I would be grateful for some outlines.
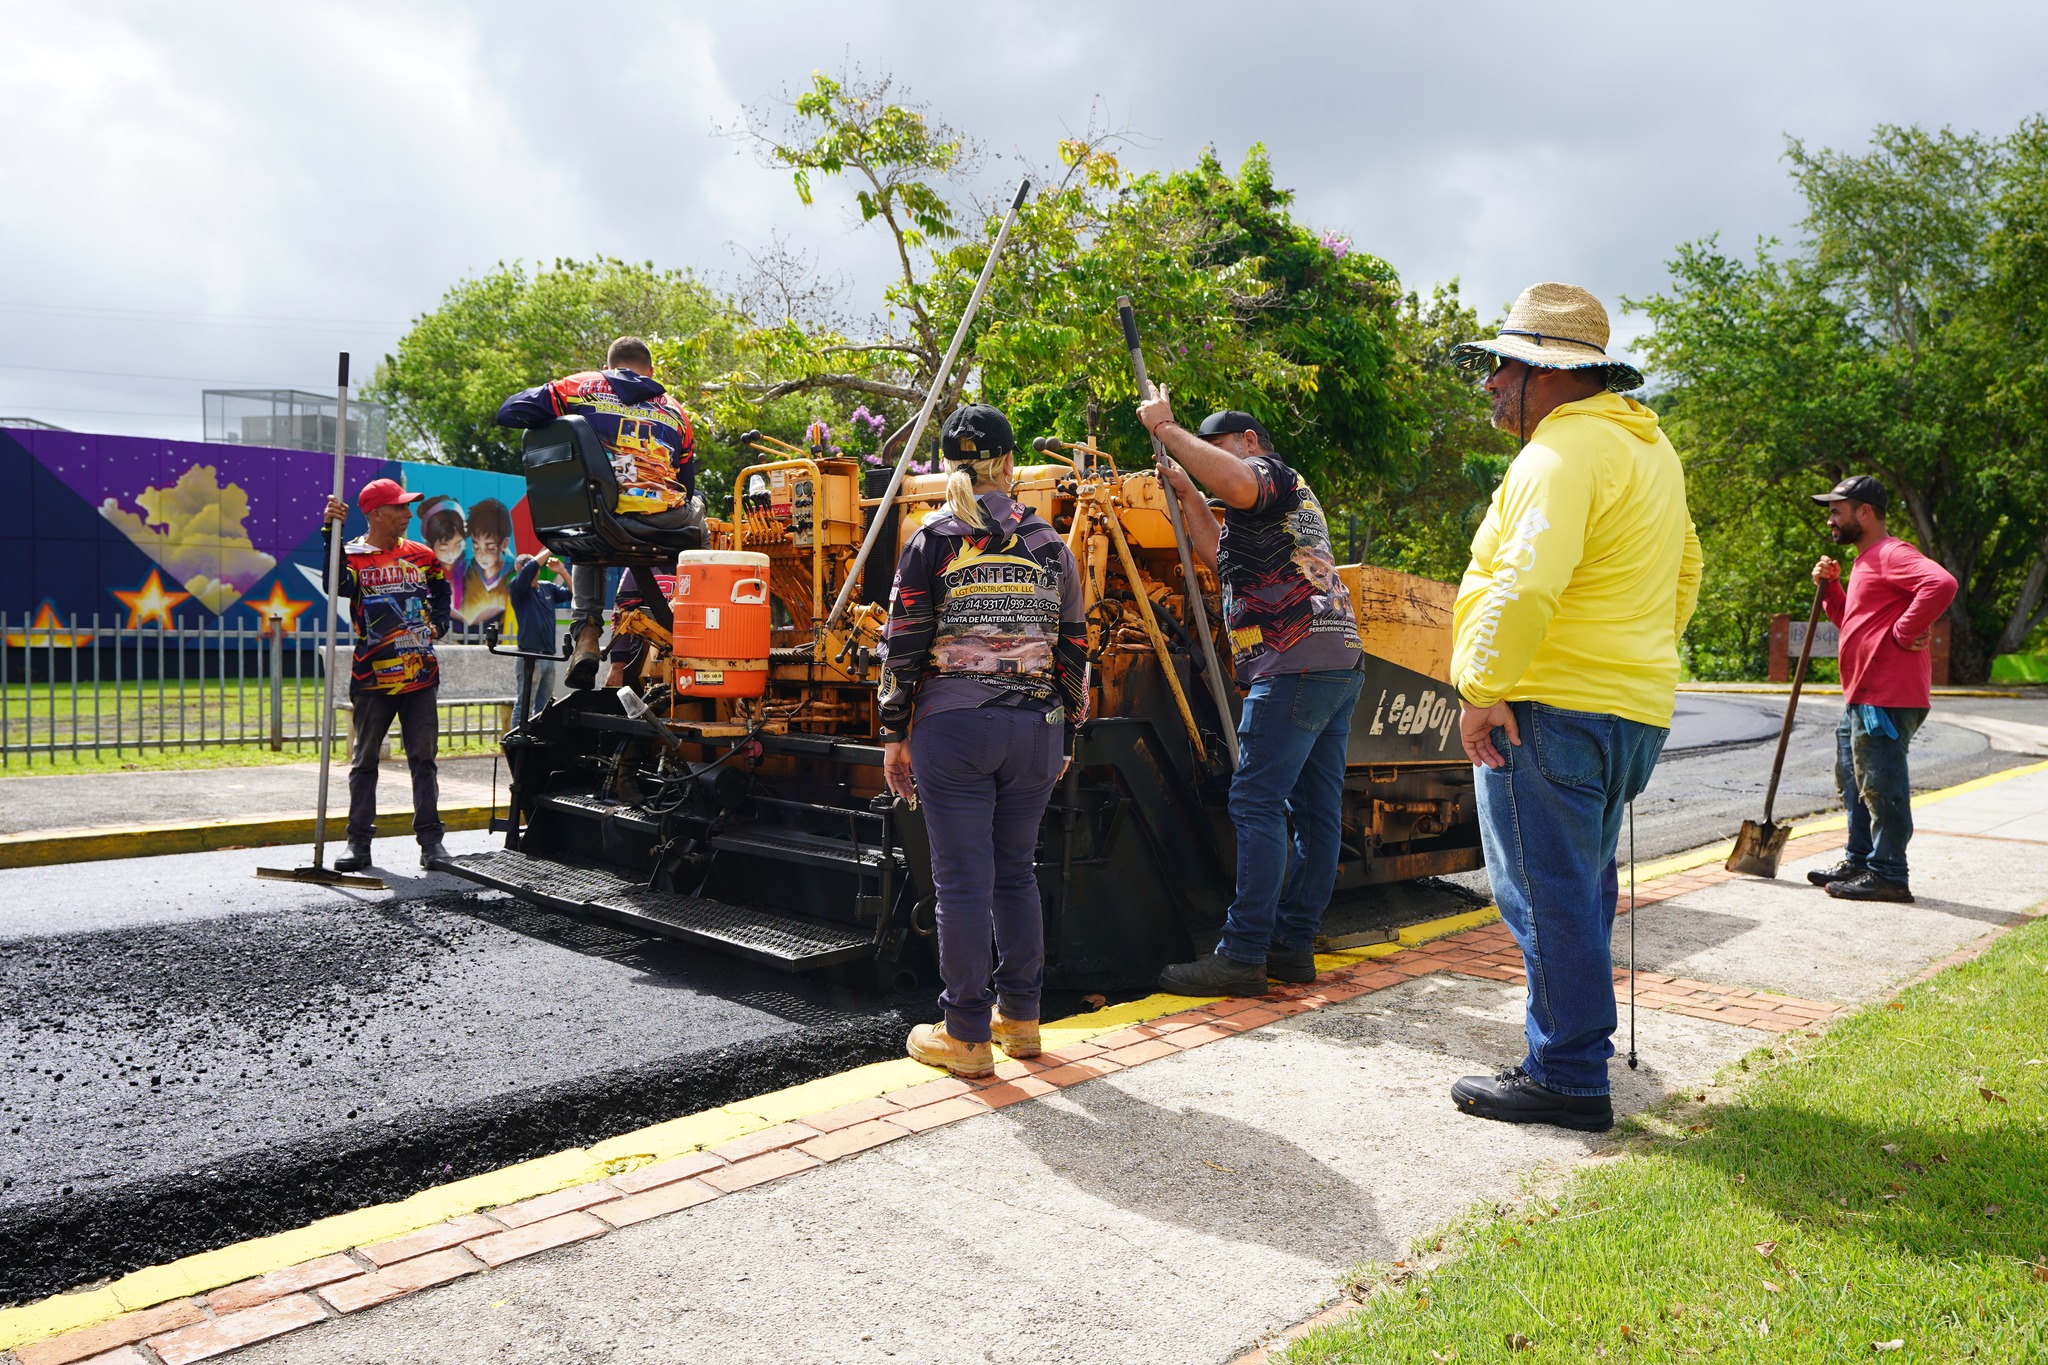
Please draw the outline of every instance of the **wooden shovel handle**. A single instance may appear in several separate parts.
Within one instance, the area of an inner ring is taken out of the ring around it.
[[[1822,589],[1817,585],[1810,610],[1799,659],[1793,675],[1791,689],[1773,763],[1764,809],[1765,825],[1772,824],[1774,802],[1794,722],[1796,711],[1822,608]]]

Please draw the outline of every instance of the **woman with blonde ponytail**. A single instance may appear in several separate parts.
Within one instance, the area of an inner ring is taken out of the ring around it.
[[[950,468],[946,506],[927,518],[900,555],[883,647],[880,704],[885,780],[901,799],[920,800],[932,859],[944,1021],[912,1029],[907,1048],[912,1058],[968,1077],[993,1072],[992,1041],[1013,1058],[1037,1055],[1045,932],[1031,857],[1054,784],[1065,770],[1087,702],[1086,640],[1080,579],[1073,557],[1050,524],[1008,496],[1014,476],[1014,436],[1002,412],[976,403],[954,411],[943,425],[940,447]]]

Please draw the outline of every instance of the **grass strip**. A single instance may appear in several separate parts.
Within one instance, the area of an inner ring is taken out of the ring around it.
[[[1845,1019],[1822,1035],[1782,1037],[1740,1061],[1713,1090],[1691,1093],[1629,1123],[1620,1138],[1624,1159],[1596,1161],[1516,1202],[1475,1213],[1402,1265],[1360,1268],[1352,1285],[1367,1301],[1355,1315],[1305,1335],[1278,1358],[1291,1365],[1368,1361],[1887,1361],[2048,1361],[2048,920],[2034,920],[2000,939],[1982,956]]]

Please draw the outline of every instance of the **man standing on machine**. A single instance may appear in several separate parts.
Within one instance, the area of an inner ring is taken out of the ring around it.
[[[1315,979],[1314,940],[1334,888],[1340,853],[1341,803],[1351,717],[1361,690],[1363,655],[1349,592],[1337,577],[1327,522],[1311,489],[1277,454],[1264,427],[1247,412],[1213,412],[1194,433],[1177,425],[1165,389],[1139,405],[1138,417],[1171,458],[1162,471],[1181,503],[1193,551],[1218,574],[1237,681],[1248,690],[1239,717],[1240,762],[1232,781],[1228,807],[1238,840],[1237,890],[1216,949],[1193,962],[1168,966],[1158,979],[1162,991],[1197,996],[1265,994],[1268,977],[1299,984]],[[1222,500],[1226,509],[1221,529],[1195,480]]]
[[[1610,944],[1618,891],[1617,846],[1626,807],[1647,784],[1669,732],[1678,672],[1677,645],[1696,603],[1703,561],[1688,511],[1683,467],[1653,412],[1621,394],[1643,384],[1639,371],[1606,355],[1610,327],[1602,304],[1584,289],[1546,282],[1522,291],[1497,337],[1454,347],[1454,362],[1484,375],[1495,425],[1524,441],[1479,527],[1454,609],[1451,679],[1461,696],[1461,740],[1472,762],[1486,868],[1501,915],[1523,951],[1528,985],[1525,1059],[1490,1076],[1464,1076],[1451,1090],[1459,1111],[1490,1119],[1602,1132],[1613,1124],[1607,1069],[1617,1019]]]
[[[1857,551],[1847,592],[1841,584],[1842,565],[1824,555],[1812,569],[1824,610],[1839,629],[1844,712],[1838,727],[1836,778],[1848,814],[1848,842],[1843,862],[1807,875],[1835,898],[1912,903],[1905,849],[1913,831],[1907,749],[1931,706],[1931,628],[1956,595],[1958,583],[1946,569],[1886,530],[1889,491],[1873,477],[1860,475],[1844,479],[1829,493],[1810,496],[1826,508],[1830,538]]]
[[[702,515],[691,507],[696,470],[691,417],[652,376],[652,355],[644,339],[628,336],[611,342],[603,372],[583,372],[513,394],[501,406],[496,419],[502,426],[533,429],[570,415],[586,417],[609,452],[619,487],[615,512],[661,530],[683,527]],[[574,650],[564,681],[572,688],[589,689],[597,683],[605,601],[605,565],[579,562],[571,567]]]
[[[341,583],[328,588],[350,599],[354,648],[351,671],[352,745],[349,784],[348,852],[334,863],[338,872],[358,872],[370,866],[375,822],[379,753],[394,718],[398,721],[412,781],[415,831],[425,869],[447,856],[438,809],[438,665],[433,642],[447,633],[450,621],[450,588],[445,566],[432,548],[402,537],[421,494],[407,492],[392,479],[375,479],[358,493],[358,506],[369,523],[366,535],[343,545]],[[324,512],[323,543],[330,539],[346,515],[346,505],[330,495]]]

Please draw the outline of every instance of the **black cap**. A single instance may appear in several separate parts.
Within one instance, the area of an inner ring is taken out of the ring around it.
[[[1882,514],[1888,510],[1889,494],[1885,487],[1873,477],[1865,475],[1854,475],[1839,482],[1830,493],[1815,495],[1810,495],[1813,501],[1823,504],[1851,500],[1867,504]]]
[[[967,404],[955,409],[944,422],[941,434],[941,450],[945,458],[952,460],[976,460],[996,457],[1015,452],[1015,441],[1011,426],[1001,411],[986,404]]]
[[[1272,443],[1267,431],[1259,421],[1249,413],[1236,410],[1219,410],[1205,418],[1196,433],[1204,438],[1249,431],[1257,434],[1262,445],[1270,448]]]

